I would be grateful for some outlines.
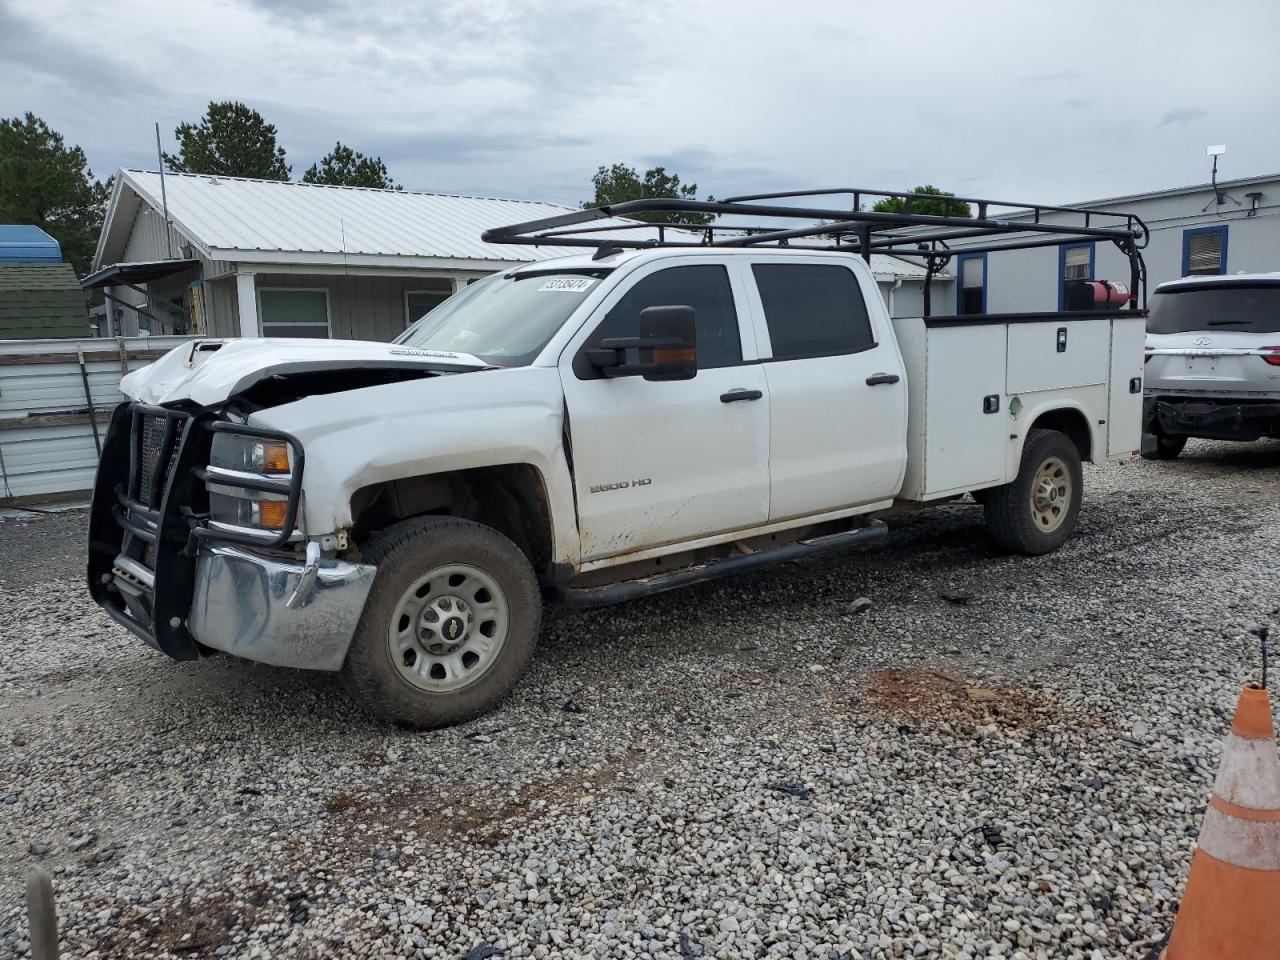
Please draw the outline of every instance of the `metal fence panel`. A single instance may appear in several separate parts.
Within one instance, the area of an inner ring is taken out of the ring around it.
[[[196,338],[174,336],[0,341],[0,506],[88,496],[98,461],[93,429],[104,432],[112,410],[123,398],[118,387],[125,372],[140,368],[171,349]]]

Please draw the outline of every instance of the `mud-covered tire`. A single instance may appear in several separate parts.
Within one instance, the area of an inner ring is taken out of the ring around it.
[[[1157,460],[1174,460],[1181,454],[1187,443],[1187,437],[1168,437],[1156,434],[1156,445],[1153,450],[1142,454],[1143,458]]]
[[[1013,482],[986,491],[984,509],[989,534],[997,545],[1009,551],[1026,555],[1041,555],[1057,549],[1074,531],[1080,507],[1083,488],[1083,474],[1079,453],[1070,438],[1055,430],[1033,429],[1024,443],[1019,471]]]
[[[406,520],[376,533],[362,546],[362,559],[379,568],[341,672],[352,696],[373,713],[396,724],[417,728],[441,727],[469,720],[497,705],[511,691],[530,663],[540,628],[542,601],[536,576],[525,554],[503,534],[479,523],[447,517],[425,517]],[[459,668],[460,680],[447,673],[440,683],[457,683],[447,690],[423,689],[434,681],[425,673],[414,674],[408,651],[402,651],[396,638],[414,634],[407,642],[423,666],[434,661],[419,643],[417,616],[409,627],[400,627],[415,597],[446,596],[433,602],[467,604],[462,595],[450,601],[447,586],[456,579],[475,596],[502,597],[504,634],[494,653],[473,679]],[[420,585],[440,570],[454,575],[442,587]],[[472,571],[478,588],[455,570]]]

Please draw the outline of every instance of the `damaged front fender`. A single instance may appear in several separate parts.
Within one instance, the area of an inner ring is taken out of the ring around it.
[[[290,433],[300,440],[306,452],[308,467],[303,486],[305,527],[310,537],[334,534],[352,527],[351,500],[356,491],[374,484],[483,467],[525,463],[537,470],[543,480],[551,516],[553,561],[568,563],[577,560],[578,544],[571,481],[563,447],[563,397],[556,368],[520,367],[386,384],[312,396],[254,413],[251,424]]]

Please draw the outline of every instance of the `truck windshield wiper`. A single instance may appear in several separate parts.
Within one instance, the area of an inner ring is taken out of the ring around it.
[[[1236,325],[1244,325],[1251,322],[1247,320],[1212,320],[1207,322],[1211,326]]]

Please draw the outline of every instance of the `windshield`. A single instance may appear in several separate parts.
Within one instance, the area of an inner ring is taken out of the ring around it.
[[[579,271],[539,271],[493,275],[470,285],[432,310],[402,333],[394,342],[418,348],[471,354],[495,366],[521,366],[530,363],[571,314],[609,271],[605,268]]]
[[[1147,330],[1151,334],[1171,334],[1218,329],[1224,331],[1248,333],[1267,333],[1280,332],[1280,284],[1258,284],[1254,285],[1218,283],[1201,287],[1189,287],[1160,292],[1153,296]]]

